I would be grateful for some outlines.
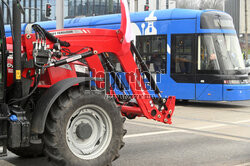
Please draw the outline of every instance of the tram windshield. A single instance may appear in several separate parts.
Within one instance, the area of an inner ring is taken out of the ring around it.
[[[231,74],[245,74],[245,65],[244,63],[242,54],[239,43],[238,38],[235,34],[205,34],[200,36],[199,41],[199,45],[200,50],[198,56],[198,70],[202,73],[210,73]]]

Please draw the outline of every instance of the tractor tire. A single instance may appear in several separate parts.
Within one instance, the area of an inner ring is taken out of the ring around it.
[[[121,115],[120,108],[115,103],[113,99],[107,99],[104,94],[99,91],[86,90],[81,86],[77,87],[73,87],[61,95],[53,105],[47,118],[44,136],[45,150],[49,160],[53,165],[58,166],[110,166],[112,161],[119,157],[118,151],[124,146],[123,137],[127,131],[123,129],[123,124],[125,120]]]
[[[8,148],[8,150],[17,155],[24,158],[32,158],[44,156],[44,144],[42,143],[40,144],[32,144],[28,147],[18,148]]]

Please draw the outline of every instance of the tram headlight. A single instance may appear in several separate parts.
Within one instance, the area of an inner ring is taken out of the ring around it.
[[[248,80],[224,80],[224,84],[248,84]]]

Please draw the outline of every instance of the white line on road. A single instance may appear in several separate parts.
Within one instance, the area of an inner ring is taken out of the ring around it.
[[[244,163],[236,165],[234,166],[250,166],[250,162],[248,163]]]
[[[193,128],[189,128],[178,130],[163,131],[151,132],[135,134],[126,135],[124,138],[131,138],[138,137],[149,136],[163,134],[171,133],[182,132],[197,133],[199,129],[200,130],[209,129],[216,129],[221,127],[230,126],[229,124],[219,124],[215,125],[212,125],[199,127]],[[160,126],[156,126],[153,124],[148,124],[137,122],[132,122],[130,121],[126,123],[128,123],[138,125],[149,127],[152,127],[164,129],[170,129],[166,126],[167,127]],[[246,119],[248,120],[244,120],[233,122],[230,123],[236,124],[250,122],[250,119]],[[231,136],[219,136],[215,134],[211,134],[211,133],[209,134],[204,134],[207,135],[216,135],[215,137],[223,138],[227,138]],[[233,140],[237,140],[239,139],[231,138],[229,139]],[[197,130],[197,131],[197,132],[195,131],[193,130]],[[192,130],[194,131],[190,131],[191,130]],[[202,135],[204,135],[203,133]]]
[[[14,166],[14,165],[4,160],[0,160],[0,166]]]
[[[227,103],[229,101],[219,101],[219,103]]]
[[[164,131],[152,132],[142,133],[136,134],[132,134],[124,136],[124,138],[129,138],[138,137],[149,136],[163,134],[171,133],[180,132],[184,132],[184,130],[173,130],[169,131]]]

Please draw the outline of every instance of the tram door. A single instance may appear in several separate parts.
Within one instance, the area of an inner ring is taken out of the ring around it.
[[[220,54],[216,54],[216,46],[213,42],[213,38],[211,34],[204,34],[198,36],[198,49],[197,58],[196,89],[196,99],[199,100],[207,100],[212,101],[223,100],[223,86],[219,72],[220,70],[219,62],[217,56]]]
[[[196,57],[195,56],[197,51],[196,42],[196,38],[195,34],[172,34],[171,39],[171,72],[169,81],[171,88],[170,86],[168,90],[170,93],[170,95],[175,95],[177,99],[181,99],[194,100],[196,99],[196,94],[195,73],[195,67]]]

